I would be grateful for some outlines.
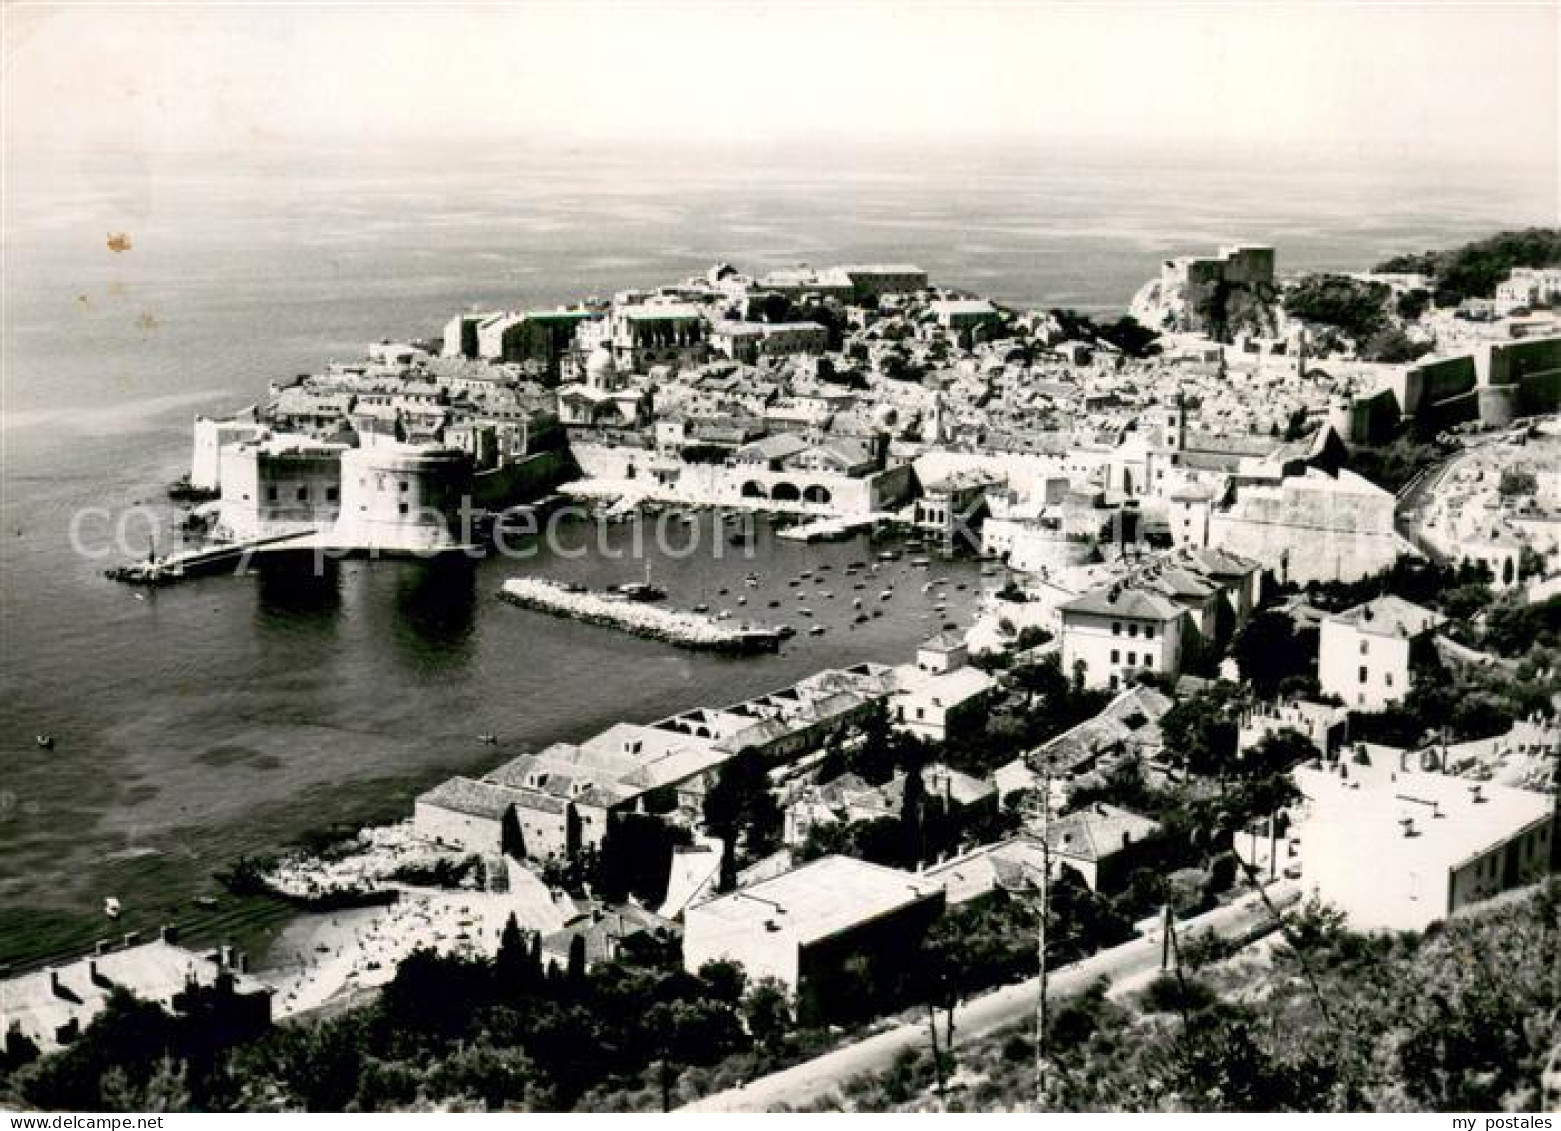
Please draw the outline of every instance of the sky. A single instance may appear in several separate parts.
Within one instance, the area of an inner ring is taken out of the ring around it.
[[[5,138],[12,159],[38,150],[128,147],[150,152],[355,144],[483,143],[521,145],[536,138],[658,143],[1034,141],[1047,138],[1272,145],[1336,144],[1463,152],[1554,164],[1561,134],[1558,3],[1060,3],[743,3],[678,3],[620,0],[615,3],[454,4],[4,5]]]

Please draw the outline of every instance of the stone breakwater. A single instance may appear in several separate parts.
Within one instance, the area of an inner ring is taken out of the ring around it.
[[[743,654],[776,650],[786,634],[781,628],[743,623],[729,623],[704,614],[649,605],[579,589],[544,579],[509,579],[500,589],[500,597],[519,606],[622,631],[690,649]]]

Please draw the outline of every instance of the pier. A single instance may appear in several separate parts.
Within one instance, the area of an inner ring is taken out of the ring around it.
[[[168,586],[185,580],[226,572],[241,573],[251,564],[261,561],[296,560],[317,556],[323,559],[368,558],[412,558],[425,560],[456,556],[476,557],[485,552],[483,547],[465,542],[438,546],[357,544],[343,541],[331,535],[312,532],[293,532],[200,548],[105,569],[107,579],[129,584],[156,587]]]
[[[775,651],[788,633],[780,628],[739,622],[731,624],[706,614],[658,607],[584,590],[544,579],[526,578],[504,582],[499,596],[519,606],[622,631],[690,649],[742,654]]]
[[[874,518],[854,519],[839,517],[827,517],[785,528],[776,532],[779,538],[806,543],[847,540],[860,531],[874,529],[875,523]]]
[[[312,552],[317,544],[313,534],[296,532],[239,542],[228,543],[157,557],[105,570],[105,576],[111,580],[130,584],[150,586],[166,586],[188,579],[224,572],[240,572],[252,556],[261,553]]]

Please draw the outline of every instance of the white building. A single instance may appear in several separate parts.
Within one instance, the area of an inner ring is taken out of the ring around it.
[[[1504,316],[1518,309],[1547,304],[1561,298],[1561,268],[1529,268],[1515,267],[1511,271],[1508,279],[1496,286],[1495,303],[1498,314]]]
[[[977,727],[996,686],[995,681],[985,672],[967,665],[968,653],[964,641],[947,634],[942,634],[922,644],[918,649],[916,664],[895,668],[896,690],[889,703],[891,721],[899,728],[932,741],[941,742]]]
[[[1352,709],[1375,711],[1402,700],[1410,688],[1411,651],[1415,643],[1445,622],[1444,616],[1393,596],[1384,596],[1323,620],[1320,627],[1319,650],[1319,680],[1324,693],[1336,696]]]
[[[1085,683],[1088,687],[1117,689],[1139,671],[1150,671],[1174,677],[1181,668],[1185,611],[1166,597],[1134,588],[1115,585],[1091,591],[1061,606],[1063,672],[1070,674],[1081,664]]]
[[[1547,795],[1411,769],[1405,763],[1364,768],[1347,761],[1332,769],[1296,769],[1295,779],[1306,799],[1293,815],[1283,867],[1299,871],[1301,886],[1346,913],[1356,929],[1420,930],[1462,908],[1548,874],[1555,827],[1553,799]],[[1237,837],[1237,850],[1267,852],[1260,838]]]
[[[221,483],[221,452],[225,448],[257,440],[265,430],[253,407],[228,419],[215,419],[199,416],[194,420],[190,482],[193,487],[208,491],[220,489]]]
[[[776,877],[686,909],[683,941],[685,970],[696,972],[707,962],[729,958],[741,964],[751,980],[772,977],[796,995],[799,1017],[812,1019],[829,1013],[830,991],[842,985],[837,979],[847,960],[860,956],[907,955],[918,937],[944,908],[943,886],[927,878],[843,856],[826,856]]]

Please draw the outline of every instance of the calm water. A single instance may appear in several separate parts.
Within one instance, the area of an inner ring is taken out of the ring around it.
[[[801,261],[914,260],[943,280],[1017,303],[1119,310],[1162,257],[1244,237],[1278,243],[1282,268],[1357,268],[1396,251],[1444,245],[1518,223],[1554,222],[1555,171],[1391,167],[1335,154],[1326,164],[1078,151],[1038,154],[704,154],[671,163],[641,154],[561,152],[402,158],[332,154],[285,161],[116,160],[8,170],[0,585],[0,963],[81,945],[102,932],[101,898],[119,896],[131,929],[169,919],[262,943],[277,912],[250,902],[200,914],[188,904],[225,860],[336,822],[404,816],[411,795],[452,772],[478,770],[521,749],[780,685],[820,667],[868,658],[898,662],[937,621],[909,577],[882,618],[851,629],[842,579],[806,602],[833,627],[822,638],[799,637],[783,656],[739,661],[700,656],[514,609],[492,597],[500,580],[519,569],[603,583],[639,576],[634,566],[604,559],[488,562],[466,572],[409,564],[347,564],[331,582],[302,588],[276,578],[208,579],[137,600],[68,548],[69,522],[82,507],[160,503],[161,486],[186,468],[190,416],[237,407],[262,395],[265,381],[356,354],[373,338],[432,333],[465,306],[538,305],[686,276],[721,258],[755,269]],[[750,568],[766,577],[751,603],[798,603],[784,582],[808,564],[865,556],[861,546],[769,547],[759,561],[694,559],[656,569],[679,603],[734,601]],[[962,615],[977,581],[967,573],[949,615]],[[107,233],[128,233],[131,251],[108,252]],[[487,730],[503,738],[499,752],[473,741]],[[57,737],[53,752],[35,748],[36,732]]]

